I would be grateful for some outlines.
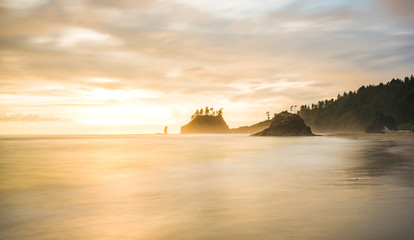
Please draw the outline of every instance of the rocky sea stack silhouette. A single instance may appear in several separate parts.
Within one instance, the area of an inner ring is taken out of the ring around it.
[[[286,112],[282,112],[275,115],[269,127],[260,132],[252,135],[253,136],[316,136],[312,132],[309,126],[306,125],[304,121],[299,115]]]
[[[375,119],[365,128],[365,133],[384,133],[397,130],[397,125],[394,119],[390,116],[384,115],[383,113],[379,113]]]
[[[222,116],[222,115],[215,116],[207,115],[200,115],[195,117],[192,121],[185,125],[181,127],[181,134],[225,134],[230,132],[229,128]]]

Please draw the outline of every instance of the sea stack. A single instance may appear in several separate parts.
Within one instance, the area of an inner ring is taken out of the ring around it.
[[[181,127],[181,134],[222,134],[229,133],[229,128],[225,121],[221,115],[217,116],[203,115],[205,116],[197,116],[191,121],[187,124]]]
[[[365,128],[365,133],[384,133],[397,130],[397,126],[395,120],[390,116],[384,115],[383,113],[379,113],[376,118],[370,124],[370,125]]]
[[[274,117],[269,127],[260,132],[252,135],[253,136],[316,136],[312,132],[310,127],[306,125],[303,119],[299,115],[286,112],[281,112]]]

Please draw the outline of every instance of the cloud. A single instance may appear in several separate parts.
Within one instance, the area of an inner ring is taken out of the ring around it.
[[[377,4],[379,4],[379,6],[383,8],[383,10],[394,16],[401,17],[406,17],[413,18],[414,16],[414,2],[411,0],[376,0]]]
[[[37,121],[45,122],[64,121],[68,121],[68,119],[52,116],[45,116],[34,114],[30,114],[14,113],[10,114],[2,113],[4,114],[0,114],[0,121],[5,122],[14,122],[18,121],[25,122],[39,122]]]
[[[102,34],[98,32],[94,31],[90,29],[75,27],[69,27],[58,32],[57,36],[51,37],[38,37],[31,39],[32,43],[37,44],[53,44],[59,47],[72,47],[81,45],[81,44],[89,46],[100,45],[121,45],[122,43],[118,40],[114,38],[107,34]]]
[[[33,0],[25,8],[6,0],[0,6],[0,107],[8,112],[35,112],[43,116],[51,112],[66,116],[82,117],[82,113],[106,104],[112,107],[122,102],[129,106],[142,104],[153,105],[162,110],[162,105],[171,106],[176,121],[196,104],[226,106],[228,112],[245,109],[245,121],[251,122],[260,107],[283,110],[293,102],[298,105],[336,96],[339,92],[356,89],[363,84],[380,82],[399,76],[394,74],[410,75],[414,59],[414,34],[410,18],[400,8],[411,9],[412,4],[407,1],[393,1],[375,0],[372,6],[371,2],[351,1],[292,1],[229,1],[224,4],[210,2],[178,0],[168,1],[134,1],[130,0],[114,1],[83,0],[77,1],[61,0],[37,1]],[[404,18],[396,18],[382,15],[372,10],[379,5]],[[101,96],[92,100],[84,96]]]

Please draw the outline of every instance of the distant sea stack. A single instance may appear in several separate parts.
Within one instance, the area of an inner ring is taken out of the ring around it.
[[[228,126],[223,118],[222,113],[222,109],[214,112],[214,108],[210,108],[206,107],[205,109],[198,110],[193,114],[192,119],[189,123],[181,127],[181,134],[226,134],[230,132],[230,130]]]
[[[306,125],[304,121],[299,115],[286,112],[282,112],[275,115],[269,127],[260,132],[252,135],[253,136],[316,136],[312,132],[309,126]]]

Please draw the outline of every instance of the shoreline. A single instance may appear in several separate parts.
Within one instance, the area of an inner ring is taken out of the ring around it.
[[[414,132],[397,132],[383,133],[385,134],[379,133],[365,133],[361,132],[355,133],[335,133],[323,135],[329,137],[337,137],[350,139],[357,140],[374,141],[375,142],[382,143],[385,151],[394,155],[402,158],[407,161],[409,165],[413,167],[414,151]],[[383,144],[388,142],[393,144]]]
[[[375,133],[353,132],[333,133],[329,133],[321,134],[322,136],[335,137],[340,137],[357,139],[366,140],[392,140],[396,141],[403,140],[410,141],[408,140],[414,141],[414,132],[409,131],[411,132],[399,132],[379,133]]]

